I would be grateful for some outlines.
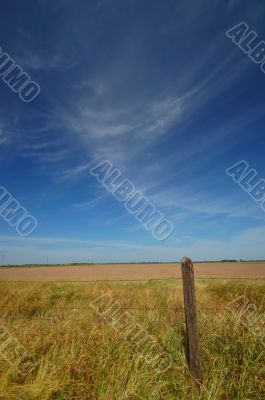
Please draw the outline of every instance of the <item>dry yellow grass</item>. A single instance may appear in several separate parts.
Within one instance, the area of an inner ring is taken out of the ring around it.
[[[22,359],[12,365],[0,356],[0,400],[86,400],[130,400],[136,399],[168,400],[179,399],[230,400],[263,399],[264,395],[264,344],[257,334],[264,308],[261,303],[265,293],[265,283],[248,281],[218,282],[200,281],[196,283],[199,314],[199,324],[204,375],[201,398],[189,376],[185,354],[184,319],[181,281],[166,281],[168,282],[124,283],[44,283],[40,284],[0,283],[1,324],[27,349],[29,357],[35,357],[36,363],[34,368],[27,370],[26,360]],[[129,345],[119,333],[114,331],[108,321],[98,317],[90,306],[91,302],[107,291],[116,300],[126,307],[133,316],[149,333],[154,335],[166,352],[172,354],[174,361],[172,367],[163,373],[158,373],[146,365],[135,349]],[[258,306],[254,311],[258,317],[249,329],[237,319],[236,315],[226,310],[225,305],[242,294],[252,304]]]

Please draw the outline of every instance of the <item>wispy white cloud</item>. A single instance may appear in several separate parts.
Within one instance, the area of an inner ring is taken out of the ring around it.
[[[20,149],[23,151],[36,151],[49,149],[50,145],[51,147],[51,142],[43,142],[39,143],[23,143],[20,145]]]
[[[37,161],[50,162],[55,162],[55,163],[60,161],[65,160],[66,157],[69,151],[66,149],[62,149],[64,150],[58,149],[60,150],[56,150],[47,152],[47,151],[44,152],[38,151],[24,152],[20,155],[24,157],[36,158],[39,160]]]
[[[81,165],[75,166],[71,168],[67,168],[66,170],[62,172],[60,178],[63,179],[72,179],[85,173],[88,174],[88,172],[92,165],[92,162],[88,163],[86,163]]]
[[[0,146],[6,143],[7,141],[7,139],[1,127],[0,130]]]
[[[109,106],[102,109],[98,108],[93,105],[80,104],[73,115],[65,114],[60,116],[64,118],[65,127],[80,136],[88,151],[88,155],[96,160],[111,159],[115,162],[123,163],[133,158],[141,147],[142,151],[158,137],[167,132],[177,119],[181,117],[181,99],[169,97],[161,99],[150,100],[146,103],[122,107],[114,107]]]
[[[39,52],[31,50],[32,51],[26,50],[26,52],[22,55],[16,55],[16,62],[20,64],[24,69],[29,70],[50,70],[58,68],[62,68],[65,64],[62,59],[60,54],[51,54],[51,53],[44,55],[43,53],[42,56]]]
[[[74,207],[79,209],[82,210],[90,210],[96,207],[101,201],[102,200],[109,196],[108,192],[94,198],[93,199],[86,202],[81,203],[77,204],[74,205]]]

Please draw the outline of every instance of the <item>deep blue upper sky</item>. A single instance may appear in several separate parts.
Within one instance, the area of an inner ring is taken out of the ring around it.
[[[226,168],[244,158],[264,179],[265,75],[225,34],[226,30],[244,20],[265,41],[265,6],[262,1],[172,0],[94,0],[29,0],[25,2],[15,0],[1,4],[0,45],[40,86],[41,94],[31,103],[24,103],[0,78],[0,185],[5,187],[38,219],[38,229],[28,238],[22,238],[0,217],[0,257],[7,263],[48,262],[176,260],[185,255],[195,259],[264,258],[265,213],[225,172]],[[157,242],[89,172],[90,166],[108,158],[174,225],[174,235],[162,242]]]

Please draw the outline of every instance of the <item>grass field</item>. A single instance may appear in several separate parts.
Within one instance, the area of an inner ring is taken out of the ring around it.
[[[252,399],[261,400],[265,395],[265,348],[261,325],[265,307],[262,301],[265,294],[265,281],[218,281],[202,280],[196,281],[199,325],[204,376],[204,382],[199,395],[189,375],[185,353],[185,329],[181,280],[131,283],[127,282],[46,283],[0,283],[1,328],[27,351],[21,358],[18,351],[0,356],[0,400],[71,400],[124,400],[129,399],[176,400],[229,400],[233,399],[248,400]],[[110,321],[100,317],[91,306],[98,297],[107,293],[123,306],[130,314],[148,333],[153,335],[164,350],[173,356],[173,365],[164,372],[160,372],[149,366],[136,348],[117,331],[112,328]],[[242,312],[246,301],[248,306],[243,318]],[[228,305],[237,298],[235,303]]]

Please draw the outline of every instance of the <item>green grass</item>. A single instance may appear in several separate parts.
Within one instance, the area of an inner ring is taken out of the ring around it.
[[[235,314],[228,311],[225,306],[234,299],[243,295],[254,307],[257,318],[263,315],[265,306],[262,302],[265,294],[265,281],[196,281],[196,288],[200,337],[204,379],[200,395],[189,375],[185,353],[184,316],[181,280],[130,283],[120,282],[59,283],[28,284],[18,283],[0,283],[0,291],[1,323],[26,347],[29,356],[37,360],[36,366],[26,374],[22,374],[24,360],[18,360],[12,366],[0,356],[0,400],[86,400],[131,400],[135,399],[170,400],[193,400],[197,399],[210,400],[245,400],[265,398],[264,385],[265,376],[264,343],[257,335],[260,322],[260,317],[254,320],[249,328],[238,320]],[[174,361],[172,367],[163,373],[158,373],[147,365],[132,346],[103,319],[96,315],[90,306],[91,301],[106,293],[111,293],[112,297],[127,308],[133,308],[127,311],[151,334],[155,336],[166,352],[172,354]],[[240,306],[234,304],[235,311]]]

